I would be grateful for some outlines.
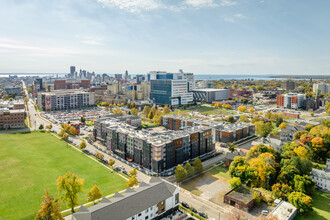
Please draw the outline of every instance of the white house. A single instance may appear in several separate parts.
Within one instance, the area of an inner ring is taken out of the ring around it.
[[[322,170],[316,169],[313,168],[311,172],[311,177],[315,182],[316,186],[322,189],[324,189],[330,191],[330,168],[329,170],[330,164],[330,159],[327,159],[327,163],[326,164],[327,168],[326,170]]]
[[[73,214],[73,220],[90,220],[105,219],[128,220],[143,220],[160,219],[169,215],[176,211],[178,209],[179,201],[179,188],[178,188],[155,177],[150,179],[149,183],[140,183],[139,187],[135,189],[128,188],[125,193],[121,194],[117,193],[110,200],[104,197],[99,204],[93,206],[88,208],[81,206],[77,212]]]

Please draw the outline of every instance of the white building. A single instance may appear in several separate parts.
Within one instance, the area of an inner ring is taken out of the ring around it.
[[[325,94],[330,93],[330,84],[324,83],[320,83],[316,84],[313,84],[313,92],[316,93],[319,89],[319,92]]]
[[[229,97],[229,89],[217,89],[208,88],[204,89],[194,89],[193,92],[193,96],[195,101],[200,102],[204,102],[211,103],[215,101],[219,101],[228,99]]]
[[[297,214],[298,212],[297,208],[290,203],[289,203],[285,201],[281,201],[276,207],[270,214],[269,217],[266,218],[274,219],[274,217],[279,220],[293,220]],[[275,203],[278,199],[273,202]]]
[[[326,170],[322,170],[316,169],[313,168],[311,172],[311,177],[315,182],[316,186],[322,189],[330,191],[330,159],[327,159],[326,166],[327,166]]]
[[[91,220],[104,219],[127,220],[143,220],[160,219],[169,215],[176,211],[178,209],[179,201],[179,188],[178,188],[155,177],[152,177],[148,183],[140,183],[139,187],[135,189],[128,188],[125,193],[121,194],[117,193],[110,200],[104,197],[99,204],[93,206],[88,208],[81,206],[77,212],[73,214],[72,220]]]

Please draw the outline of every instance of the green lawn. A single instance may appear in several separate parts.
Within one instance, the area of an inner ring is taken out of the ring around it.
[[[213,168],[207,171],[213,175],[220,177],[222,177],[226,179],[227,180],[231,179],[230,178],[229,171],[229,169],[221,166],[216,166],[218,167]]]
[[[33,219],[40,207],[42,201],[41,197],[44,193],[44,189],[48,188],[52,196],[57,196],[56,183],[57,178],[67,172],[74,172],[81,178],[85,178],[84,191],[81,195],[79,200],[81,204],[87,202],[87,194],[94,184],[99,185],[102,195],[108,195],[126,188],[126,184],[124,179],[89,158],[85,155],[70,147],[64,142],[47,133],[34,132],[23,134],[6,134],[0,135],[0,219]],[[68,208],[62,204],[62,209]]]
[[[313,210],[310,214],[302,216],[298,216],[294,219],[299,220],[326,220],[330,219],[330,194],[320,191],[315,191],[314,195],[312,196],[313,200],[312,207],[313,205]]]

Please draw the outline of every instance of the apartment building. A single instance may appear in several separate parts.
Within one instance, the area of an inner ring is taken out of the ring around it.
[[[211,121],[207,121],[199,119],[187,117],[183,117],[178,115],[166,115],[162,117],[161,124],[166,128],[172,130],[179,130],[191,126],[205,126],[209,127],[212,131],[213,142],[223,142],[225,143],[237,141],[248,137],[255,134],[255,127],[253,124],[240,122],[232,124],[222,123]]]
[[[276,99],[277,107],[281,107],[291,109],[296,109],[303,108],[304,104],[304,102],[306,99],[306,95],[304,94],[290,93],[286,93],[288,94],[277,95],[277,101]]]
[[[5,94],[9,95],[7,94],[13,94],[20,95],[21,93],[21,88],[19,87],[7,86],[4,88]]]
[[[44,92],[38,93],[38,97],[37,101],[38,107],[45,111],[50,111],[67,109],[71,109],[85,107],[95,105],[95,102],[94,93],[83,91],[85,90],[53,90],[55,91],[48,92]]]
[[[150,99],[154,101],[157,104],[163,104],[176,106],[177,105],[185,105],[193,103],[193,95],[192,91],[195,87],[194,77],[192,73],[184,73],[181,71],[178,73],[170,73],[157,71],[153,71],[148,74],[148,81],[150,81]]]
[[[284,80],[282,87],[283,85],[283,89],[287,90],[291,91],[289,90],[294,90],[295,88],[295,82],[292,80],[286,80],[285,82]]]
[[[114,122],[113,120],[103,119],[98,120],[94,121],[94,135],[95,139],[100,141],[105,144],[108,150],[113,152],[116,155],[130,162],[132,162],[156,173],[160,173],[166,170],[173,169],[176,165],[181,164],[188,160],[201,156],[214,151],[215,145],[211,127],[201,126],[187,127],[181,130],[175,131],[155,131],[147,129],[138,130],[134,127],[125,123]]]
[[[73,214],[72,220],[78,220],[85,219],[83,220],[105,219],[128,220],[149,220],[153,219],[158,220],[166,217],[178,210],[179,200],[179,188],[178,188],[155,177],[152,177],[148,183],[143,182],[135,189],[128,188],[123,194],[116,193],[111,199],[104,198],[97,204],[88,208],[81,206],[77,212]]]
[[[319,91],[321,93],[325,94],[330,93],[330,83],[316,83],[318,84],[313,84],[313,92],[316,93]]]
[[[25,126],[25,110],[23,109],[12,109],[12,110],[5,108],[0,108],[0,129],[20,128],[24,128]]]
[[[19,100],[7,101],[0,100],[0,109],[2,108],[6,108],[10,110],[25,109],[25,105],[23,100]]]

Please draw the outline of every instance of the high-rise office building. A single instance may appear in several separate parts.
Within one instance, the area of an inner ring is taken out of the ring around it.
[[[193,103],[193,94],[192,90],[193,90],[195,86],[194,77],[192,73],[184,73],[181,71],[178,73],[170,73],[164,72],[154,71],[149,73],[148,74],[148,79],[151,83],[150,92],[150,97],[156,104],[177,105],[184,105]]]
[[[123,80],[122,79],[122,74],[116,74],[114,75],[116,80],[119,81]]]

